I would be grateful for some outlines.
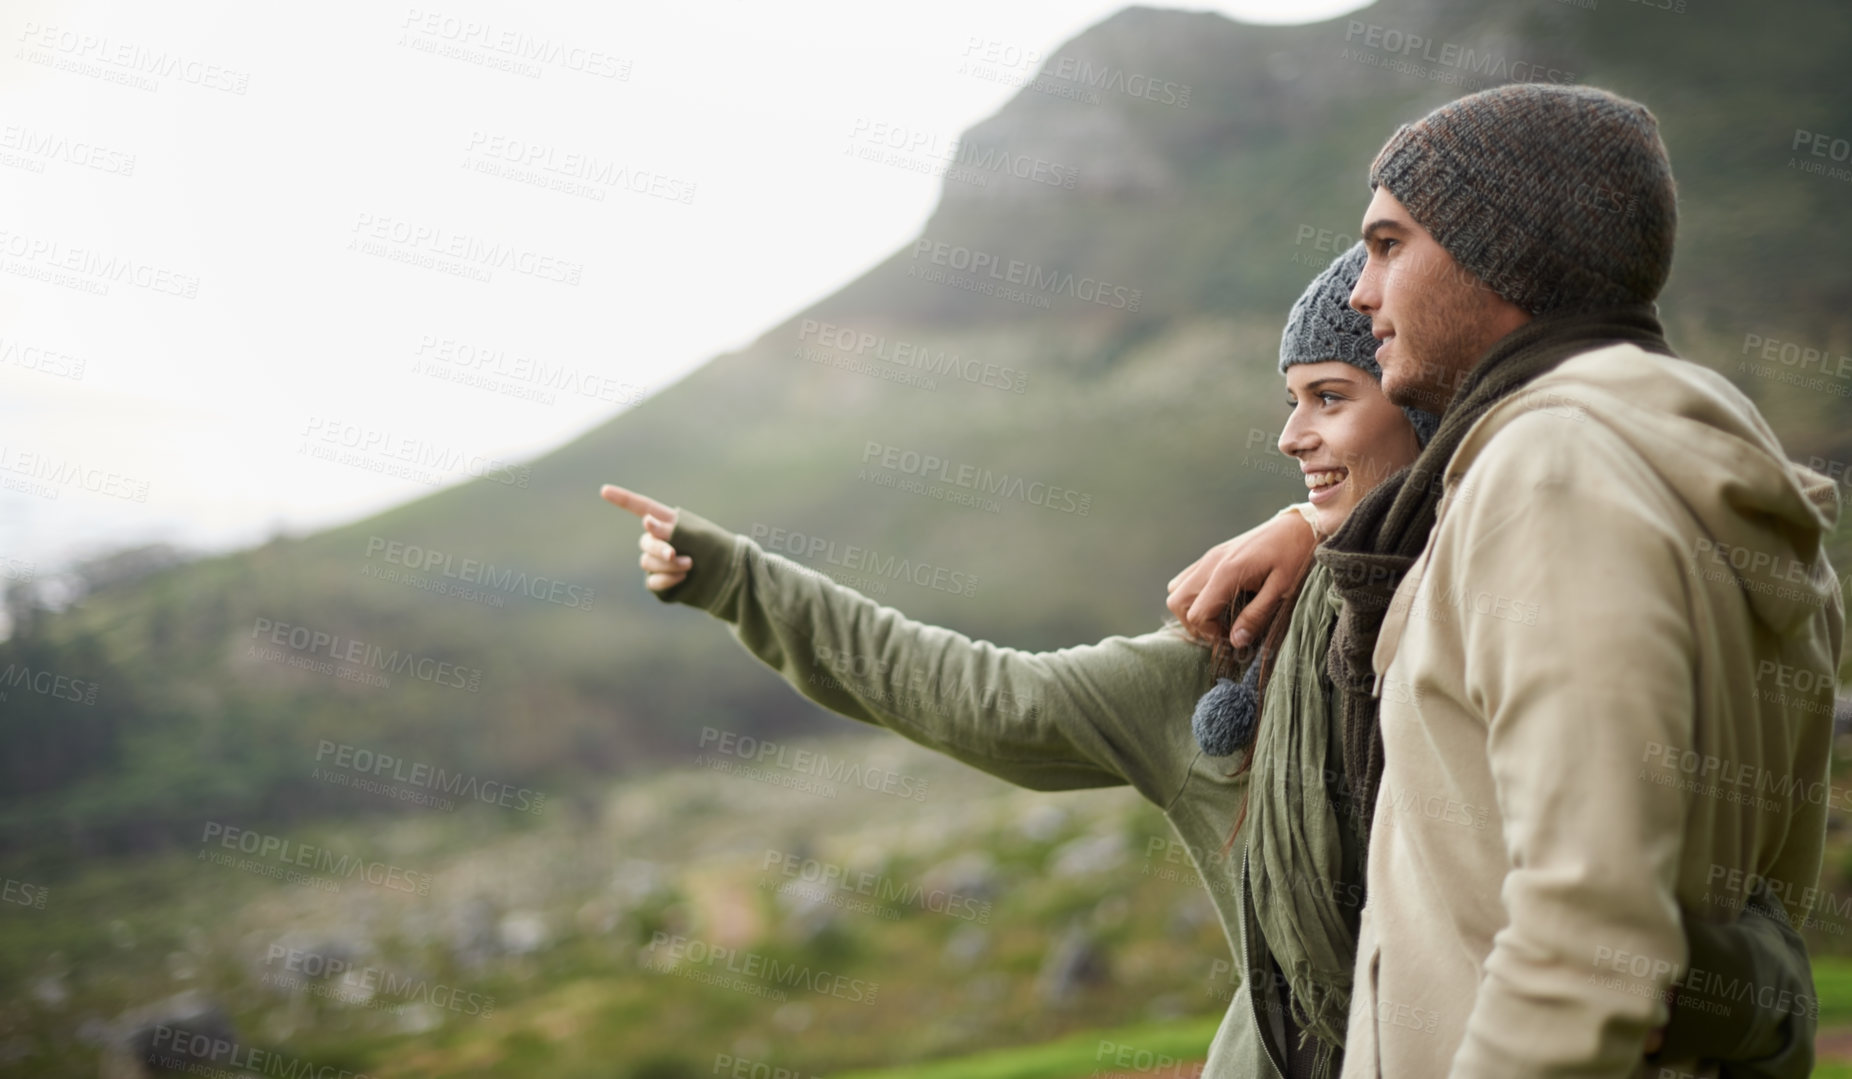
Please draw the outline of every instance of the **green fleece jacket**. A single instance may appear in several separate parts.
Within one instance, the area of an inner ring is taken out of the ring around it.
[[[687,579],[657,598],[699,608],[728,623],[739,642],[809,699],[843,716],[881,726],[1021,787],[1057,790],[1129,785],[1164,811],[1212,899],[1235,959],[1212,990],[1229,992],[1230,1004],[1202,1075],[1216,1079],[1277,1076],[1278,1019],[1271,1015],[1273,1043],[1260,1040],[1259,1016],[1278,1006],[1254,1007],[1249,965],[1271,967],[1244,901],[1245,836],[1221,854],[1240,813],[1247,778],[1229,776],[1245,763],[1241,755],[1209,757],[1195,744],[1190,721],[1197,700],[1213,683],[1209,649],[1174,626],[1051,652],[1031,653],[998,646],[913,620],[683,509],[669,543],[694,561]]]

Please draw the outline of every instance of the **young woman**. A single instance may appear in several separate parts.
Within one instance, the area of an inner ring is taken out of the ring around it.
[[[1204,1075],[1218,1077],[1331,1076],[1340,1066],[1364,881],[1363,834],[1342,774],[1342,735],[1323,668],[1338,607],[1326,569],[1310,564],[1262,647],[1237,653],[1224,640],[1207,645],[1173,621],[1150,633],[1043,653],[1021,652],[918,623],[689,512],[607,485],[601,496],[644,519],[641,563],[658,598],[699,608],[729,623],[740,643],[813,701],[844,716],[884,727],[1020,786],[1048,790],[1129,785],[1166,813],[1207,885],[1243,978],[1211,1047]],[[1434,418],[1401,410],[1381,394],[1369,322],[1346,304],[1364,260],[1359,246],[1336,260],[1294,305],[1280,348],[1289,415],[1278,446],[1301,463],[1310,503],[1287,509],[1327,536],[1371,487],[1414,460]]]

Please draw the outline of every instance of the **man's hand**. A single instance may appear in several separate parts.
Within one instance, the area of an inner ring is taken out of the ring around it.
[[[1168,609],[1193,633],[1208,639],[1221,634],[1230,603],[1242,592],[1253,595],[1227,630],[1229,642],[1237,648],[1245,648],[1264,636],[1288,590],[1306,567],[1316,543],[1316,536],[1305,520],[1296,513],[1283,513],[1237,537],[1215,546],[1169,583]]]
[[[638,562],[648,575],[645,583],[649,590],[659,592],[669,589],[682,582],[692,567],[692,558],[678,554],[667,541],[673,532],[679,511],[644,495],[613,485],[602,486],[600,493],[605,500],[642,518],[644,533],[638,538],[642,553]]]

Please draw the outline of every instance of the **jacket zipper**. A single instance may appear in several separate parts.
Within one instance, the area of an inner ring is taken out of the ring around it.
[[[1240,881],[1242,906],[1241,931],[1244,964],[1247,968],[1243,973],[1249,982],[1250,1008],[1255,1025],[1256,1035],[1277,1079],[1286,1079],[1284,1065],[1276,1056],[1262,1018],[1257,994],[1253,983],[1255,967],[1248,931],[1248,920],[1251,914],[1252,895],[1248,883],[1248,847],[1244,844]]]

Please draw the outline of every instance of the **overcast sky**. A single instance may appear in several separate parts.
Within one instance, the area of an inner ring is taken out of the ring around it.
[[[1027,78],[1035,61],[1123,5],[1087,0],[952,0],[899,7],[863,2],[499,3],[264,5],[223,0],[183,5],[68,1],[8,5],[0,63],[0,576],[53,573],[71,559],[151,540],[216,551],[352,520],[480,472],[535,458],[838,287],[917,234],[937,199],[938,179],[843,156],[857,122],[897,124],[948,141],[1004,104],[1015,89],[958,71],[971,58]],[[1253,23],[1318,21],[1365,6],[1364,0],[1229,0],[1204,6]],[[364,467],[339,456],[360,443],[370,446]],[[375,470],[409,460],[402,476]]]

